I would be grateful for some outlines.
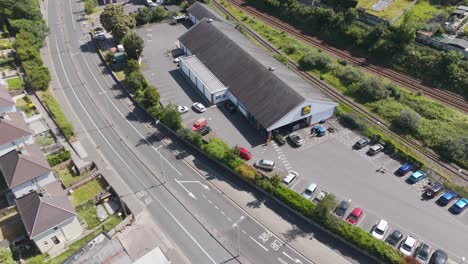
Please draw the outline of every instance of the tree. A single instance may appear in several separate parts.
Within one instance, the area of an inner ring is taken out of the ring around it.
[[[303,69],[308,70],[313,69],[328,70],[331,68],[332,62],[331,58],[327,55],[320,52],[307,52],[307,53],[303,55],[299,62],[300,65]]]
[[[159,105],[159,102],[160,96],[158,92],[155,87],[151,86],[149,86],[143,90],[137,90],[141,93],[137,93],[136,98],[139,103],[144,109],[148,109],[154,105]]]
[[[85,13],[89,15],[90,14],[94,13],[95,8],[98,6],[98,1],[96,0],[85,0],[84,3],[84,5]]]
[[[107,31],[111,33],[116,40],[119,41],[125,36],[125,34],[136,26],[135,20],[131,17],[125,14],[124,11],[123,6],[119,5],[107,5],[104,9],[100,16],[100,21],[102,25]]]
[[[30,20],[40,20],[42,17],[38,4],[36,0],[15,0],[17,1],[13,1],[13,5],[9,7],[12,9],[11,14],[11,19],[20,19],[22,18]]]
[[[128,59],[130,60],[127,60],[127,64],[125,70],[125,74],[128,75],[133,72],[141,71],[140,70],[140,65],[139,65],[137,60],[132,59]]]
[[[144,45],[144,41],[136,32],[131,30],[126,33],[122,40],[122,43],[125,49],[125,51],[128,57],[132,59],[138,59],[143,50]]]
[[[142,25],[147,24],[151,22],[153,11],[152,13],[151,9],[145,7],[145,8],[140,9],[140,11],[136,16],[136,24],[138,25]]]
[[[337,205],[336,197],[332,194],[327,194],[317,205],[313,210],[313,212],[327,227],[332,228],[336,227],[337,223],[336,218],[329,213],[333,210],[334,210]]]
[[[225,159],[231,150],[229,146],[219,138],[215,137],[209,141],[209,143],[204,146],[204,150],[205,150],[207,154],[220,161],[226,160]]]
[[[0,248],[0,263],[5,264],[14,264],[16,263],[13,259],[12,253],[9,248]]]
[[[402,131],[407,133],[416,131],[417,128],[421,121],[421,116],[416,112],[410,109],[406,110],[402,110],[398,118],[394,120],[394,125]]]
[[[336,74],[337,76],[343,84],[348,85],[354,83],[360,82],[363,78],[363,72],[358,69],[354,67],[348,67],[340,67],[336,68]]]
[[[152,23],[159,22],[168,17],[168,11],[164,8],[160,6],[157,7],[152,9],[151,15],[151,19],[150,20]]]
[[[131,93],[135,93],[137,91],[141,91],[145,90],[148,86],[148,84],[145,78],[141,72],[139,71],[134,71],[132,72],[131,72],[127,75],[125,80],[128,88]]]
[[[33,90],[47,90],[49,86],[51,79],[50,73],[48,69],[45,67],[41,65],[39,65],[33,62],[24,62],[23,67],[26,73],[25,83],[30,86]]]
[[[383,99],[387,97],[388,93],[388,92],[385,88],[384,84],[381,79],[379,79],[375,77],[371,77],[367,78],[364,78],[358,85],[359,92],[360,94],[360,98],[364,100],[365,101],[375,101]]]
[[[468,167],[468,136],[464,135],[457,138],[453,138],[449,139],[442,143],[439,147],[441,155],[447,159],[458,163],[464,165],[462,166]]]
[[[46,36],[48,31],[48,27],[43,19],[33,21],[25,19],[18,19],[16,20],[9,20],[11,33],[16,35],[14,40],[18,41],[19,38],[23,37],[23,39],[35,46],[42,47]],[[18,36],[21,31],[22,35]]]
[[[174,131],[178,131],[183,126],[182,123],[182,119],[176,105],[170,104],[169,103],[162,111],[162,115],[160,119],[161,122]]]
[[[30,47],[26,47],[18,48],[16,51],[17,56],[22,62],[31,61],[35,62],[37,64],[42,64],[42,61],[41,56],[38,49],[34,47],[28,46]]]

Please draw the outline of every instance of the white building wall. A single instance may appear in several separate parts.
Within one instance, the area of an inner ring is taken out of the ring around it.
[[[2,156],[7,153],[17,148],[19,144],[24,144],[29,145],[34,143],[34,140],[31,134],[27,136],[22,138],[20,138],[14,141],[0,146],[0,156]]]
[[[13,106],[8,106],[0,107],[0,114],[3,113],[5,113],[16,112],[16,108],[15,105],[11,105]]]
[[[235,98],[235,97],[229,90],[226,92],[227,98],[228,99],[237,107],[237,98]]]
[[[37,190],[37,189],[50,183],[56,181],[55,177],[52,171],[50,172],[42,175],[32,180],[15,187],[10,190],[14,193],[14,194],[16,198],[17,199],[33,191]]]
[[[213,101],[215,104],[228,100],[227,91],[227,89],[225,89],[225,90],[217,92],[213,94]]]
[[[311,124],[316,123],[323,119],[327,119],[332,117],[334,113],[334,109],[338,104],[332,102],[305,100],[295,108],[284,116],[281,120],[266,129],[270,131],[283,126],[294,122],[304,118],[312,117]],[[302,109],[310,105],[311,107],[309,114],[302,115]]]
[[[67,242],[71,240],[76,238],[82,234],[83,229],[78,220],[76,216],[66,221],[55,228],[50,229],[37,236],[32,239],[42,253],[46,253],[53,254],[64,248]],[[55,244],[51,238],[56,237],[61,243]]]

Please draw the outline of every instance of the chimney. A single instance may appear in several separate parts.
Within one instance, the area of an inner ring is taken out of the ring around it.
[[[213,22],[213,19],[210,18],[206,21],[209,23]]]
[[[17,150],[20,154],[24,155],[27,154],[27,151],[24,143],[20,143],[17,148]]]
[[[271,71],[274,71],[275,69],[275,67],[271,67],[271,65],[268,69]]]

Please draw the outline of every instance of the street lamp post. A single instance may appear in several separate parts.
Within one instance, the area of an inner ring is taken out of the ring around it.
[[[240,242],[240,223],[244,218],[244,216],[241,216],[239,220],[231,226],[233,227],[237,227],[237,240],[238,252],[238,256],[236,257],[240,257],[241,253]]]
[[[461,260],[460,264],[463,264],[465,260],[465,257],[462,257]]]

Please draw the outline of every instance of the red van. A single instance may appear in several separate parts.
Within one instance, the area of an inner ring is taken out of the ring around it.
[[[208,123],[208,122],[205,118],[201,118],[194,122],[194,123],[191,129],[195,132],[200,130],[201,128],[205,127]]]

